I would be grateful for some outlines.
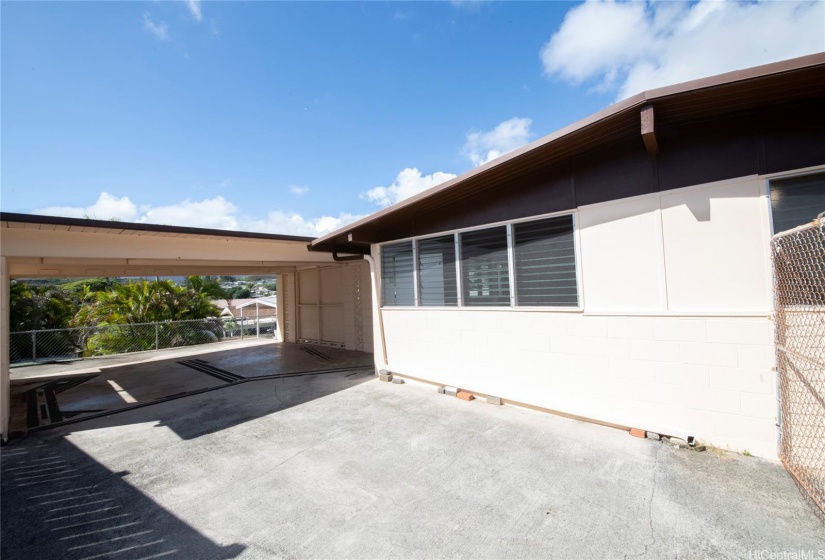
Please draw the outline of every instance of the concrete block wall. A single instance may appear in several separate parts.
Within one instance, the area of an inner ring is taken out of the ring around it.
[[[346,265],[343,271],[342,292],[344,311],[344,328],[346,348],[366,352],[373,352],[373,313],[369,264],[365,261]]]
[[[390,368],[400,373],[592,419],[674,435],[692,435],[718,446],[776,459],[776,401],[771,321],[765,317],[738,317],[593,316],[576,313],[468,310],[383,309]]]
[[[391,371],[592,419],[674,435],[692,435],[718,446],[770,458],[777,457],[777,401],[774,365],[771,276],[769,245],[771,234],[768,183],[765,177],[751,176],[574,208],[580,292],[580,310],[382,307],[388,365]],[[373,247],[373,257],[380,262],[379,247]]]
[[[296,296],[297,292],[296,277],[296,273],[292,272],[277,275],[277,284],[279,288],[277,292],[278,318],[280,335],[282,342],[296,342],[297,338],[297,303]]]

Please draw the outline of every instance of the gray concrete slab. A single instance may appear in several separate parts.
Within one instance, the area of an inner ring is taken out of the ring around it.
[[[2,452],[2,558],[249,558],[769,558],[755,555],[810,550],[814,557],[825,549],[825,530],[780,464],[720,451],[696,453],[629,436],[625,432],[510,406],[495,407],[479,401],[465,402],[417,385],[381,383],[368,370],[276,380],[259,380],[34,434],[10,443]]]
[[[139,354],[110,356],[66,364],[52,364],[17,368],[11,383],[12,402],[10,428],[11,433],[19,433],[66,420],[71,421],[187,393],[204,390],[248,378],[359,366],[373,366],[372,354],[333,348],[275,342],[270,339],[253,339],[245,342],[225,343],[163,350]],[[47,394],[40,396],[36,411],[32,410],[35,394],[39,388]]]

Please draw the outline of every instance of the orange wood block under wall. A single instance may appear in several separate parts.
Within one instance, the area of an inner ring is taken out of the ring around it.
[[[464,400],[469,401],[473,400],[475,398],[473,394],[469,392],[465,391],[458,391],[457,395],[457,398]]]
[[[629,432],[631,436],[642,438],[646,438],[646,431],[641,429],[636,428],[632,428]]]

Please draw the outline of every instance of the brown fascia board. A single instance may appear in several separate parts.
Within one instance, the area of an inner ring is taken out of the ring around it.
[[[314,239],[309,237],[226,230],[149,224],[103,220],[35,215],[18,213],[0,212],[0,222],[65,226],[112,230],[110,233],[119,233],[125,230],[134,231],[187,235],[192,235],[224,238],[228,237],[246,239],[301,242],[306,244]]]
[[[690,93],[699,94],[704,90],[722,89],[730,85],[760,79],[776,79],[785,74],[814,67],[825,66],[825,53],[815,54],[721,74],[646,91],[632,96],[494,160],[438,185],[312,241],[309,245],[310,251],[334,251],[337,245],[342,248],[348,245],[348,235],[365,226],[372,225],[389,216],[405,210],[414,211],[413,207],[444,192],[498,169],[519,165],[518,161],[531,152],[553,143],[559,143],[618,118],[630,111],[636,111],[649,104]]]

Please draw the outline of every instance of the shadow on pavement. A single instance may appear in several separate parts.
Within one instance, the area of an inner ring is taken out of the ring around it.
[[[5,560],[56,559],[88,560],[115,557],[119,559],[177,558],[182,559],[230,559],[236,557],[247,548],[242,544],[218,545],[147,497],[124,480],[129,472],[112,472],[62,437],[44,444],[30,437],[23,441],[5,447],[2,456],[2,540],[0,554]]]
[[[275,377],[283,375],[308,374],[344,371],[348,374],[363,368],[372,368],[373,357],[367,353],[297,344],[269,344],[245,348],[209,352],[183,357],[107,366],[101,361],[97,367],[63,375],[35,376],[12,380],[11,393],[12,400],[10,430],[14,436],[104,416],[114,412],[137,408],[265,377]]]
[[[151,419],[151,409],[156,408],[159,414],[153,418],[163,417],[157,425],[168,427],[184,440],[188,440],[236,426],[243,423],[324,397],[374,379],[372,366],[359,370],[305,375],[275,379],[265,379],[249,381],[220,390],[204,393],[199,397],[181,399],[149,408],[148,413],[135,416],[139,411],[109,416],[98,421],[101,425],[110,426],[141,422]],[[176,408],[172,414],[170,406]]]

